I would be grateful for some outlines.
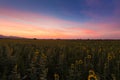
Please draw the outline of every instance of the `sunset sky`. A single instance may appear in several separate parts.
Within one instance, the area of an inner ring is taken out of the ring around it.
[[[0,35],[13,36],[24,37],[29,38],[50,39],[50,38],[54,39],[58,38],[63,39],[108,39],[120,39],[120,0],[0,0]]]

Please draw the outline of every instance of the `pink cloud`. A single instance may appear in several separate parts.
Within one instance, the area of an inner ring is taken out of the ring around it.
[[[70,24],[74,24],[77,22],[72,22],[59,19],[58,18],[49,16],[42,14],[27,12],[23,11],[25,12],[21,11],[19,11],[11,9],[1,9],[0,7],[0,15],[5,16],[6,16],[18,19],[28,21],[37,23],[36,22],[48,21],[47,24],[49,21],[49,24],[62,24],[60,23],[64,24],[62,23]]]
[[[32,25],[19,22],[9,21],[11,20],[6,20],[2,19],[2,21],[0,18],[0,33],[6,35],[11,35],[23,37],[28,37],[32,38],[36,37],[41,38],[77,38],[75,37],[79,38],[81,37],[82,39],[83,35],[85,37],[92,35],[95,36],[96,34],[96,32],[92,30],[85,29],[76,27],[70,28],[57,29],[53,28],[49,28],[49,29],[42,27]]]
[[[85,30],[84,32],[87,34],[96,34],[98,33],[92,30]]]
[[[91,22],[81,23],[69,21],[64,20],[54,17],[44,15],[40,14],[33,13],[22,11],[4,9],[0,9],[0,34],[6,35],[10,35],[23,37],[32,38],[36,37],[37,38],[98,38],[105,35],[106,36],[110,34],[118,34],[114,32],[116,32],[120,30],[112,28],[115,26],[119,26],[116,24],[98,23]],[[113,31],[112,32],[112,33],[109,32]],[[114,31],[112,30],[114,29]],[[117,37],[119,37],[118,35]]]

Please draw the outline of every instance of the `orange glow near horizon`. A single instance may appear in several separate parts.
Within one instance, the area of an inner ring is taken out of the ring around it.
[[[10,36],[16,36],[30,38],[46,38],[44,39],[51,38],[55,39],[58,38],[70,39],[73,38],[101,38],[101,36],[105,34],[114,33],[116,34],[120,33],[119,31],[116,33],[110,27],[108,30],[108,27],[114,26],[112,24],[108,24],[94,23],[80,23],[69,21],[64,20],[53,17],[43,15],[27,12],[22,12],[14,10],[6,10],[0,9],[0,34]],[[106,30],[106,28],[107,29],[107,33]]]

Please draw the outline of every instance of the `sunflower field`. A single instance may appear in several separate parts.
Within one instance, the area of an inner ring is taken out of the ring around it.
[[[120,40],[62,40],[58,39],[54,40],[51,39],[47,40],[27,39],[0,39],[0,80],[120,80]]]

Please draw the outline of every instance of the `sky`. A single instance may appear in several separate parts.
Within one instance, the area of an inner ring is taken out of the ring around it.
[[[13,36],[23,37],[28,38],[50,39],[97,39],[120,39],[120,0],[0,0],[0,35]]]

